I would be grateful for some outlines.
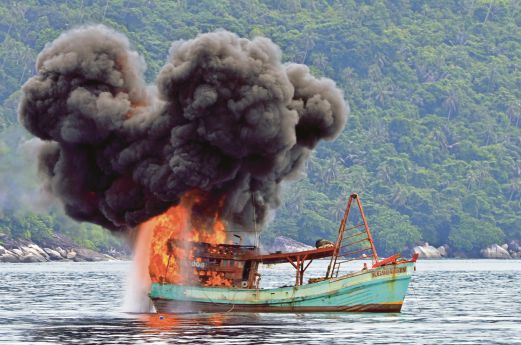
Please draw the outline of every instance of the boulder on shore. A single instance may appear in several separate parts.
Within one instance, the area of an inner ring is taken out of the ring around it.
[[[32,243],[25,246],[30,249],[31,249],[31,251],[40,255],[43,257],[47,260],[49,260],[49,256],[41,247],[34,243]]]
[[[62,247],[57,247],[55,250],[64,258],[68,257],[67,256],[67,251],[61,248]]]
[[[111,256],[93,250],[79,247],[72,245],[58,236],[54,236],[58,238],[57,243],[50,243],[53,241],[43,241],[38,244],[26,239],[9,239],[0,245],[0,263],[33,263],[53,261],[74,261],[78,262],[89,261],[97,261],[118,260]],[[119,253],[114,250],[113,251],[116,255]]]
[[[3,250],[5,251],[1,254],[0,255],[0,262],[9,263],[15,263],[19,262],[19,258],[10,251],[8,250]]]
[[[89,249],[83,248],[78,248],[74,251],[76,252],[76,257],[73,259],[76,261],[82,260],[85,261],[106,261],[107,257],[104,255],[95,251]]]
[[[509,254],[508,250],[503,247],[498,245],[499,244],[493,244],[485,248],[480,251],[481,255],[485,258],[494,259],[511,259],[511,255]]]
[[[33,253],[28,253],[19,258],[19,262],[28,263],[46,262],[47,260],[41,256]]]
[[[443,257],[447,257],[448,255],[448,246],[446,245],[444,245],[437,248],[437,249],[441,256]]]
[[[289,252],[293,252],[309,250],[316,249],[313,247],[297,241],[293,239],[281,236],[279,236],[274,239],[273,244],[269,247],[269,251],[273,253],[276,252],[282,252],[284,253]]]
[[[41,262],[48,261],[49,257],[39,246],[35,245],[29,245],[25,246],[21,246],[20,248],[24,254],[24,256],[29,256],[37,258],[39,260],[36,262]]]
[[[437,248],[434,247],[429,245],[430,244],[426,242],[423,246],[417,246],[413,248],[413,253],[418,253],[420,258],[428,259],[441,258],[442,256],[440,252]]]
[[[62,260],[63,258],[58,251],[48,248],[43,248],[43,249],[48,255],[50,260]]]

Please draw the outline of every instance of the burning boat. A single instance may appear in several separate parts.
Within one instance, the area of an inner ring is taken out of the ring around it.
[[[256,37],[251,40],[223,30],[201,34],[192,39],[173,42],[168,59],[158,75],[156,86],[148,86],[144,77],[144,62],[124,35],[102,25],[72,28],[41,50],[36,63],[37,73],[24,84],[19,109],[19,122],[31,133],[42,140],[38,145],[38,165],[44,188],[61,202],[66,213],[75,220],[97,224],[115,232],[128,233],[129,229],[151,227],[153,231],[140,231],[144,236],[153,235],[149,246],[144,246],[152,255],[136,252],[151,262],[139,261],[141,274],[148,265],[151,284],[150,296],[159,311],[199,310],[272,311],[400,311],[416,257],[408,261],[396,256],[382,260],[378,257],[363,212],[361,224],[348,229],[346,223],[352,203],[361,205],[355,193],[351,196],[334,245],[301,252],[262,254],[257,245],[229,244],[232,231],[250,232],[266,224],[269,212],[279,206],[281,182],[294,179],[303,171],[304,163],[319,142],[336,138],[344,128],[350,110],[342,92],[331,79],[314,77],[307,65],[283,62],[281,49],[268,38]],[[258,270],[259,264],[274,264],[288,262],[296,269],[294,286],[261,290]],[[329,258],[331,263],[325,275],[304,281],[305,272],[312,260]],[[341,273],[340,265],[357,258],[372,259],[371,267],[359,272]]]
[[[188,305],[204,310],[235,308],[239,310],[323,310],[327,306],[350,305],[355,302],[337,300],[336,294],[348,287],[340,284],[369,276],[365,274],[345,280],[338,272],[336,260],[345,256],[342,240],[334,248],[319,248],[310,252],[262,255],[255,242],[250,246],[228,244],[233,230],[247,233],[266,224],[269,212],[280,205],[281,182],[299,177],[312,150],[322,141],[335,139],[343,130],[350,110],[341,90],[332,79],[314,77],[307,65],[283,62],[281,49],[268,38],[256,37],[250,40],[224,30],[201,34],[192,39],[176,41],[172,44],[169,57],[157,76],[155,85],[146,85],[144,59],[133,49],[127,37],[101,24],[72,29],[62,34],[42,50],[36,62],[36,74],[24,84],[19,109],[19,122],[32,134],[42,140],[37,145],[39,171],[45,189],[59,200],[67,214],[75,220],[97,224],[113,232],[130,233],[131,229],[153,227],[153,231],[139,231],[140,236],[154,235],[149,247],[136,240],[137,255],[150,259],[150,265],[140,260],[138,276],[149,268],[152,285],[150,295],[159,310]],[[271,291],[260,289],[257,268],[261,263],[291,262],[297,270],[295,287]],[[330,272],[314,283],[304,284],[304,271],[311,260],[332,257]],[[373,270],[381,270],[377,256],[373,253]],[[409,273],[393,271],[397,281]],[[383,300],[401,301],[399,294]],[[397,269],[408,265],[396,260]],[[384,275],[370,279],[383,281]],[[331,296],[324,302],[319,296]]]
[[[167,249],[163,256],[156,252],[152,254],[150,265],[150,275],[152,283],[149,295],[157,311],[174,313],[199,311],[204,312],[400,312],[415,265],[417,254],[410,259],[401,258],[399,254],[383,259],[378,257],[370,230],[365,217],[360,199],[356,193],[348,198],[347,206],[338,231],[338,235],[335,244],[301,252],[261,254],[258,246],[219,243],[220,233],[205,237],[178,235],[154,243],[163,243]],[[260,288],[259,264],[276,264],[289,263],[295,268],[295,283],[291,286],[266,289]],[[324,276],[311,278],[305,283],[303,275],[313,260],[328,258],[330,262]],[[355,260],[363,260],[362,270],[340,274],[342,265]],[[358,206],[360,223],[351,227],[346,226],[354,202]],[[165,233],[160,220],[156,220],[159,224],[154,224],[156,233]],[[185,220],[178,212],[174,217],[177,225]],[[369,258],[372,265],[367,265]]]

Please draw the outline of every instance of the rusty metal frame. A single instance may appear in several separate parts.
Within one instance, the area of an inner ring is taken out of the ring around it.
[[[326,273],[326,279],[334,276],[336,271],[337,276],[340,268],[338,261],[339,256],[351,255],[368,250],[372,250],[372,260],[374,265],[378,264],[379,260],[372,236],[365,215],[361,201],[358,194],[354,193],[349,196],[345,212],[338,230],[338,235],[331,260]],[[346,229],[347,222],[352,206],[353,200],[355,200],[361,215],[362,223]],[[352,230],[363,226],[365,231],[348,236],[344,239],[348,239],[365,234],[367,237],[360,240],[343,245],[344,235],[346,231]],[[340,253],[340,249],[362,242],[367,240],[371,246],[369,247],[342,254]]]
[[[306,271],[309,266],[313,261],[313,259],[310,259],[308,263],[304,265],[308,255],[305,255],[301,256],[296,256],[296,263],[292,260],[291,256],[287,256],[286,258],[291,265],[296,269],[296,273],[295,286],[303,285],[303,280],[305,271]]]
[[[351,196],[355,195],[356,200],[358,205],[365,229],[366,232],[372,249],[374,261],[373,264],[376,264],[379,260],[377,253],[371,233],[369,229],[368,225],[363,208],[361,202],[361,201],[357,194],[351,194],[353,195]]]

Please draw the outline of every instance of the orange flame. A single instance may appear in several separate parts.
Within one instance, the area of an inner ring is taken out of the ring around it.
[[[152,231],[152,239],[150,245],[149,274],[152,282],[165,282],[180,285],[228,286],[232,286],[232,281],[226,278],[222,272],[200,270],[202,259],[194,257],[194,249],[190,244],[194,242],[203,242],[211,244],[220,244],[226,242],[226,225],[220,218],[218,212],[209,219],[202,221],[195,221],[191,218],[192,208],[201,201],[202,193],[192,192],[185,194],[179,205],[169,209],[164,213],[153,218],[140,225],[140,230]]]
[[[223,273],[219,272],[208,272],[208,280],[203,284],[206,286],[217,286],[232,287],[232,281],[229,279],[225,278]]]

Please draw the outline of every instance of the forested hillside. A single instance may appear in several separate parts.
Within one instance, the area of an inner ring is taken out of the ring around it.
[[[448,244],[455,253],[475,255],[486,245],[521,238],[521,2],[504,0],[430,1],[306,1],[238,0],[230,1],[48,0],[4,1],[0,3],[0,161],[0,229],[5,233],[28,238],[48,235],[54,231],[65,232],[93,249],[110,241],[102,229],[89,225],[78,225],[66,220],[57,210],[41,213],[38,207],[28,206],[35,197],[29,191],[35,187],[34,168],[22,163],[20,144],[30,137],[17,127],[16,112],[22,83],[33,74],[37,53],[63,31],[81,24],[102,23],[126,34],[148,64],[147,77],[151,82],[166,59],[171,41],[193,37],[199,33],[224,28],[246,37],[267,36],[281,47],[285,61],[309,64],[315,75],[331,77],[343,90],[352,110],[345,130],[335,141],[321,144],[307,165],[307,175],[297,182],[286,185],[282,204],[263,236],[265,242],[280,234],[312,244],[318,238],[334,238],[349,192],[357,192],[361,195],[380,250],[388,254],[425,241],[437,245]]]

